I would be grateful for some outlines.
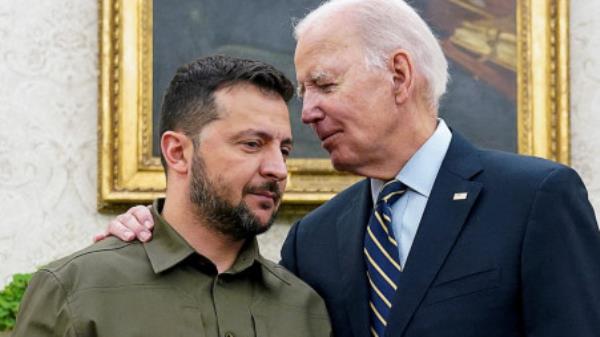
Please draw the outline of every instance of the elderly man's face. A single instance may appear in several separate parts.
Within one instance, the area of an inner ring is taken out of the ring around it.
[[[341,23],[331,19],[327,28],[320,27],[305,32],[298,41],[295,56],[295,63],[299,88],[303,103],[302,114],[302,121],[312,126],[321,141],[321,145],[329,152],[333,165],[337,169],[365,175],[367,168],[377,165],[384,159],[382,148],[393,144],[382,144],[380,136],[394,132],[398,125],[398,116],[393,113],[394,101],[392,73],[384,69],[368,69],[366,63],[361,43],[348,27]]]

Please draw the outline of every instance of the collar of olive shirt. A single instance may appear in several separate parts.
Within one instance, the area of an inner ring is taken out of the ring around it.
[[[200,263],[215,266],[212,262],[205,257],[197,253],[192,247],[160,214],[164,204],[164,197],[154,200],[151,210],[154,220],[153,239],[143,244],[153,269],[157,274],[169,269],[185,260],[193,255],[197,256]],[[252,267],[257,263],[261,264],[265,268],[270,269],[269,265],[264,263],[265,259],[260,254],[258,244],[256,238],[252,238],[245,243],[231,268],[223,274],[235,274],[240,273]]]

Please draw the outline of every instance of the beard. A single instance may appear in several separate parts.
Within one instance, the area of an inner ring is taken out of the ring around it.
[[[239,204],[235,205],[225,199],[216,191],[220,190],[226,192],[230,191],[230,186],[222,184],[217,185],[207,176],[205,168],[204,162],[200,156],[194,154],[192,165],[192,179],[190,185],[190,198],[192,202],[196,207],[197,212],[200,217],[208,227],[227,236],[236,241],[254,238],[255,236],[265,232],[270,228],[273,223],[277,213],[277,208],[273,213],[267,222],[263,223],[251,212],[242,198]],[[275,207],[277,207],[278,202],[281,198],[282,193],[277,183],[273,181],[254,186],[245,186],[242,192],[242,197],[247,194],[262,191],[271,191],[275,196]]]

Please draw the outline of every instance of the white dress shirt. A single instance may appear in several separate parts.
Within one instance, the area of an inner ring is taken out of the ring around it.
[[[437,128],[433,134],[408,161],[395,177],[409,188],[407,192],[395,202],[392,208],[392,229],[398,243],[400,264],[404,267],[421,220],[434,183],[451,141],[452,135],[444,121],[439,118]],[[374,206],[382,187],[385,182],[378,179],[371,178],[371,190]]]

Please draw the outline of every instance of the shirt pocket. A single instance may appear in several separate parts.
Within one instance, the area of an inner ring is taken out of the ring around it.
[[[328,316],[312,315],[299,308],[283,306],[275,309],[273,305],[266,311],[275,310],[279,313],[273,315],[265,312],[265,308],[257,309],[251,309],[251,313],[256,337],[278,337],[282,336],[291,337],[328,337],[332,336]]]
[[[201,311],[188,297],[171,288],[165,287],[139,285],[110,288],[98,288],[88,289],[78,292],[75,300],[72,304],[77,317],[77,330],[82,332],[86,336],[152,337],[192,337],[206,337]]]

